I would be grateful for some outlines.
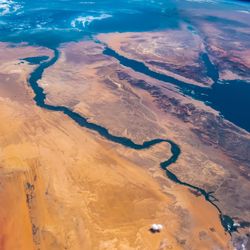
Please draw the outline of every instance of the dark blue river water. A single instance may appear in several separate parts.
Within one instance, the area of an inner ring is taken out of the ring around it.
[[[166,143],[170,144],[172,156],[168,159],[160,163],[160,167],[165,171],[167,176],[173,181],[177,183],[191,188],[197,191],[201,195],[217,209],[219,214],[220,219],[223,227],[230,233],[238,229],[234,225],[234,221],[228,216],[223,214],[219,207],[214,203],[215,198],[213,197],[212,193],[207,192],[203,189],[182,181],[173,173],[168,169],[169,166],[177,161],[181,153],[180,147],[175,143],[171,140],[159,138],[148,141],[143,142],[142,144],[138,144],[134,142],[129,138],[112,135],[106,128],[94,123],[90,122],[83,116],[75,112],[64,106],[57,106],[46,104],[46,95],[41,87],[39,86],[38,81],[42,78],[44,70],[55,64],[59,57],[59,53],[58,50],[54,50],[55,55],[51,60],[44,62],[44,57],[30,58],[25,59],[33,64],[40,62],[39,66],[32,72],[29,79],[29,83],[35,94],[34,100],[39,107],[52,111],[61,112],[68,116],[71,119],[75,121],[78,125],[86,128],[96,132],[101,136],[110,141],[135,150],[141,150],[150,148],[158,144],[162,143]]]

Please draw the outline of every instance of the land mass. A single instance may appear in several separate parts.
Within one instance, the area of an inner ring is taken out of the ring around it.
[[[138,152],[107,141],[97,134],[79,126],[73,121],[63,114],[44,110],[36,106],[33,100],[34,94],[29,87],[27,80],[36,66],[18,59],[46,55],[52,58],[52,51],[46,49],[27,46],[13,48],[6,44],[2,44],[2,51],[10,49],[13,53],[6,53],[4,60],[8,68],[1,67],[1,87],[6,89],[1,93],[0,106],[1,121],[6,121],[0,125],[1,135],[0,139],[1,149],[1,211],[0,215],[1,231],[1,249],[83,249],[166,249],[170,247],[177,249],[185,249],[192,246],[197,248],[210,249],[215,246],[224,249],[230,249],[230,238],[221,225],[217,210],[202,197],[193,194],[188,188],[182,187],[168,180],[158,165],[161,160],[171,156],[169,145],[161,144],[151,149]],[[164,225],[163,231],[159,234],[152,234],[149,230],[150,225],[158,221]],[[4,83],[8,80],[12,78],[12,86]],[[15,68],[15,73],[10,69]]]
[[[130,138],[139,143],[149,139],[167,137],[181,145],[182,153],[177,163],[170,166],[171,170],[182,180],[203,188],[209,192],[214,192],[215,202],[225,213],[244,225],[248,224],[249,218],[248,190],[249,184],[248,159],[249,134],[220,117],[218,113],[202,103],[179,94],[177,89],[164,83],[137,73],[130,69],[121,66],[114,58],[102,55],[103,45],[90,42],[65,44],[60,50],[61,55],[57,63],[45,71],[44,76],[39,84],[46,91],[48,104],[63,105],[88,118],[92,122],[99,124],[109,129],[112,134],[119,135]],[[243,227],[242,237],[248,233]],[[237,207],[235,201],[237,199]]]

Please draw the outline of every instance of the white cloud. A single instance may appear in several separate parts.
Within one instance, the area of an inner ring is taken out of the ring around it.
[[[96,20],[100,20],[112,17],[112,15],[106,14],[104,13],[99,16],[92,16],[90,15],[86,16],[82,16],[78,17],[71,22],[71,26],[75,28],[80,28],[84,27],[83,28],[90,24],[92,22]]]
[[[2,16],[10,14],[15,12],[21,8],[22,6],[16,2],[12,0],[0,0],[0,16]]]

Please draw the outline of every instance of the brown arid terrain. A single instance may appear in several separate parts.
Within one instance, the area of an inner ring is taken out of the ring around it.
[[[47,103],[55,105],[64,105],[86,117],[91,121],[108,128],[112,134],[131,138],[136,142],[140,143],[146,140],[156,138],[168,138],[180,145],[182,152],[180,159],[174,164],[169,167],[181,180],[204,189],[209,192],[214,192],[215,202],[224,213],[243,226],[232,236],[235,243],[248,241],[249,228],[244,226],[250,222],[249,171],[250,154],[249,156],[250,138],[249,133],[241,129],[219,116],[217,112],[200,102],[179,94],[177,90],[171,86],[121,66],[115,59],[101,54],[105,46],[89,41],[78,43],[71,43],[63,45],[60,50],[61,55],[57,63],[45,71],[43,78],[39,83],[47,93]],[[142,165],[161,184],[163,173],[158,174],[159,166],[159,160],[166,156],[160,152],[150,157],[135,159],[139,153],[130,151],[125,153],[121,151],[123,156],[137,164]],[[146,160],[147,164],[141,164]],[[166,186],[162,184],[162,189]]]
[[[250,82],[250,46],[249,42],[250,38],[249,26],[250,20],[250,16],[248,13],[229,11],[225,12],[220,10],[214,11],[209,10],[203,11],[193,9],[188,15],[189,22],[196,27],[196,31],[204,42],[204,46],[206,49],[212,62],[216,65],[220,72],[219,76],[221,80],[231,80],[240,79]],[[211,22],[207,22],[206,20],[211,20]],[[219,23],[223,23],[223,25],[219,25]],[[230,21],[228,20],[230,15]]]
[[[33,250],[132,249],[142,250],[161,249],[232,249],[231,237],[223,229],[216,208],[191,190],[169,180],[159,166],[160,162],[171,156],[169,144],[163,143],[147,150],[136,151],[108,141],[96,133],[79,126],[67,116],[61,113],[48,111],[37,106],[33,100],[34,94],[27,81],[29,74],[37,67],[19,59],[37,56],[52,56],[51,50],[23,45],[17,47],[2,43],[0,47],[1,58],[0,77],[0,201],[0,250]],[[183,121],[181,114],[166,113],[149,90],[136,83],[138,78],[151,84],[151,80],[120,66],[115,60],[102,55],[103,47],[92,42],[67,43],[60,48],[61,55],[57,63],[46,70],[40,83],[47,93],[47,103],[65,105],[94,121],[106,127],[114,134],[127,136],[135,141],[140,141],[160,136],[173,139],[181,145],[183,153],[179,161],[170,167],[180,176],[211,189],[217,187],[216,197],[226,197],[220,203],[222,209],[226,209],[228,198],[223,192],[223,188],[230,179],[237,178],[242,184],[234,187],[239,194],[245,192],[245,185],[244,164],[236,169],[230,157],[220,150],[204,143],[192,129],[193,123]],[[246,207],[241,208],[240,199],[237,207],[229,205],[227,213],[237,214],[241,219],[247,219],[249,215]],[[160,233],[152,234],[149,230],[151,223],[162,223],[164,227]],[[212,110],[210,112],[202,103],[197,103],[197,108],[216,117]],[[174,89],[162,89],[175,98],[179,97]],[[185,103],[192,103],[192,100],[180,100],[179,107]],[[236,192],[230,189],[232,201]],[[160,88],[161,82],[154,82],[155,86]],[[238,130],[236,134],[247,137]],[[238,215],[240,208],[243,212]]]
[[[205,51],[205,46],[200,37],[196,34],[191,32],[188,29],[187,25],[183,25],[179,30],[170,30],[155,32],[143,32],[123,33],[103,34],[98,35],[97,38],[122,55],[144,62],[152,70],[168,75],[185,82],[201,86],[209,86],[214,82],[206,75],[206,69],[202,60],[201,56]]]
[[[250,19],[249,15],[240,13],[238,15],[230,13],[230,17],[234,20],[228,21],[227,16],[224,12],[218,11],[215,17],[208,10],[202,12],[201,10],[197,11],[193,10],[193,15],[188,17],[190,25],[184,23],[178,30],[170,30],[151,32],[142,32],[103,34],[98,35],[97,38],[122,55],[142,62],[154,71],[168,75],[185,82],[201,86],[211,86],[214,81],[207,76],[206,68],[202,59],[202,54],[207,53],[210,59],[219,71],[219,80],[233,80],[237,79],[250,81],[250,47],[249,42],[250,38],[249,25]],[[225,22],[224,26],[220,26],[221,22]],[[207,21],[211,19],[211,23]]]

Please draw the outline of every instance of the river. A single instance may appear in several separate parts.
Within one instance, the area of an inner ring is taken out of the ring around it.
[[[181,153],[180,147],[174,142],[170,140],[162,138],[157,138],[149,141],[145,141],[141,144],[137,144],[130,139],[129,138],[116,136],[111,134],[106,128],[94,123],[89,122],[87,118],[75,112],[64,106],[57,106],[46,104],[46,95],[44,92],[43,88],[39,86],[38,82],[42,77],[45,69],[49,68],[56,63],[60,55],[59,51],[56,49],[54,49],[54,56],[49,60],[44,62],[44,57],[38,57],[26,58],[27,61],[32,64],[38,64],[38,66],[30,75],[29,80],[29,84],[35,94],[34,99],[36,105],[42,108],[52,111],[59,112],[63,113],[71,119],[75,121],[79,126],[89,129],[96,132],[101,136],[110,141],[121,145],[128,148],[135,150],[141,150],[148,149],[158,144],[163,143],[167,143],[171,146],[171,150],[172,156],[164,161],[160,163],[160,167],[165,171],[168,178],[177,183],[181,185],[186,186],[195,190],[201,195],[212,205],[217,209],[222,225],[227,232],[230,233],[238,229],[234,225],[234,221],[228,216],[223,214],[219,207],[214,203],[214,198],[211,192],[207,192],[203,189],[195,186],[186,182],[181,181],[174,173],[170,171],[168,167],[172,164],[176,163]],[[182,83],[177,80],[174,80],[177,84],[182,85]],[[172,78],[168,76],[164,76],[168,79]],[[154,73],[155,76],[158,73]]]

